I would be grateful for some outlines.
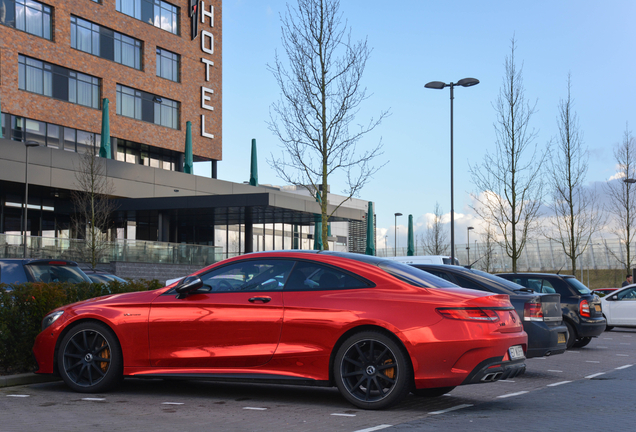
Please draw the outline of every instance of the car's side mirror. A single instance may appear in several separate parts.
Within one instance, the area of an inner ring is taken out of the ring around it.
[[[617,295],[613,295],[615,296],[611,296],[610,299],[610,300],[614,301],[619,299],[618,298]]]
[[[175,288],[175,290],[178,294],[177,298],[182,298],[186,297],[189,293],[194,291],[202,287],[203,283],[199,276],[188,276],[181,281]]]

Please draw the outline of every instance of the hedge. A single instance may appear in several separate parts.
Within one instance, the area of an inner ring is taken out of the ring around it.
[[[36,337],[41,331],[41,322],[45,315],[52,310],[61,306],[83,300],[109,294],[158,289],[163,286],[156,280],[149,281],[139,280],[126,283],[114,281],[107,284],[93,283],[81,283],[77,284],[63,283],[30,283],[10,285],[0,285],[0,373],[16,373],[32,371],[36,369],[36,363],[32,352],[32,348]]]

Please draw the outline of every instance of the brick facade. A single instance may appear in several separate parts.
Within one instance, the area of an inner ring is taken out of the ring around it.
[[[136,142],[180,152],[184,152],[186,121],[192,121],[193,151],[195,155],[217,160],[222,160],[222,35],[221,0],[206,0],[198,5],[208,11],[214,6],[214,20],[212,28],[208,17],[203,24],[199,18],[199,36],[192,42],[190,35],[191,31],[187,0],[167,1],[179,8],[179,36],[116,11],[115,0],[102,0],[101,4],[88,0],[42,0],[52,8],[53,41],[47,40],[0,24],[0,95],[2,112],[96,133],[101,132],[101,111],[35,94],[18,89],[18,53],[101,78],[101,97],[109,98],[110,130],[112,137]],[[71,14],[143,41],[143,65],[141,71],[71,48],[70,31]],[[180,126],[178,130],[116,115],[116,87],[117,83],[180,102]],[[178,83],[156,76],[156,50],[157,46],[181,55],[180,74],[182,82]],[[214,34],[214,54],[203,52],[201,45],[201,31]],[[213,111],[202,108],[202,87],[214,90],[206,104],[214,107]],[[205,132],[215,136],[211,139],[201,135],[201,114],[206,118]],[[214,62],[214,66],[209,67],[209,81],[206,81],[206,67],[201,58]]]

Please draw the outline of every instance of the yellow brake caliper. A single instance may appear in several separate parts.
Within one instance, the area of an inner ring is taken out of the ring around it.
[[[101,357],[106,359],[110,359],[110,352],[109,348],[107,348],[102,351],[101,356]],[[101,370],[105,373],[107,371],[108,367],[108,363],[106,362],[100,362],[100,366]],[[103,341],[101,347],[105,346],[107,341]]]
[[[394,367],[392,368],[388,368],[383,371],[384,375],[391,379],[394,379],[395,375],[395,369]],[[391,359],[387,359],[384,363],[385,365],[387,364],[391,364],[393,363]]]

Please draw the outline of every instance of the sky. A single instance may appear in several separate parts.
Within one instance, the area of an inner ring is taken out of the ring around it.
[[[456,82],[465,77],[477,78],[481,84],[468,88],[456,87],[454,105],[454,195],[456,244],[465,243],[467,226],[474,226],[471,242],[483,227],[471,207],[471,193],[477,192],[468,169],[482,162],[486,153],[495,150],[497,113],[493,107],[502,85],[505,58],[511,54],[511,39],[515,37],[517,66],[523,66],[523,83],[527,100],[537,106],[529,126],[537,131],[534,142],[540,151],[558,132],[557,118],[559,102],[567,96],[567,76],[571,74],[571,92],[584,143],[590,154],[587,185],[600,186],[617,172],[612,149],[620,142],[626,129],[636,125],[636,86],[630,81],[636,71],[636,2],[632,0],[585,1],[452,1],[404,0],[392,2],[369,0],[342,0],[341,10],[355,40],[366,39],[372,51],[362,80],[370,95],[355,120],[362,125],[388,108],[392,114],[360,143],[360,148],[371,148],[382,142],[385,150],[377,165],[388,162],[367,184],[358,197],[375,203],[378,248],[394,245],[395,212],[405,215],[397,219],[398,247],[406,245],[407,215],[413,215],[416,235],[424,232],[437,202],[448,219],[450,207],[450,91],[423,88],[428,81]],[[267,127],[270,106],[279,99],[280,91],[267,65],[273,64],[276,51],[282,55],[280,14],[286,12],[286,0],[227,0],[223,1],[223,160],[218,163],[218,178],[235,182],[249,181],[251,139],[258,140],[259,184],[284,184],[266,161],[281,155],[280,143]],[[333,193],[341,193],[345,185],[336,178],[329,184]]]

